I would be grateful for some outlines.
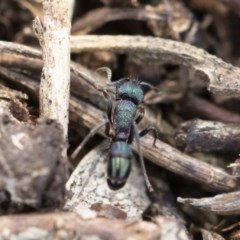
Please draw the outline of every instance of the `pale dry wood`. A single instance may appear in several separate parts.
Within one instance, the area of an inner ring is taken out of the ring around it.
[[[0,59],[2,59],[2,54],[5,53],[13,53],[21,55],[24,55],[25,57],[40,58],[42,57],[42,53],[38,50],[31,47],[26,46],[24,45],[11,42],[4,41],[0,41],[0,50],[1,56],[0,54]]]
[[[52,1],[48,0],[43,0],[43,14],[44,12],[43,25],[38,18],[34,19],[33,28],[38,38],[43,51],[43,57],[44,65],[41,77],[40,90],[40,115],[46,117],[58,120],[63,126],[65,136],[67,139],[68,125],[69,90],[70,88],[70,45],[69,41],[70,27],[70,22],[68,1],[62,0],[56,0]]]
[[[137,57],[144,59],[146,61],[160,61],[165,63],[169,63],[183,65],[194,71],[194,77],[196,82],[198,80],[206,82],[208,90],[214,94],[223,95],[239,98],[240,94],[240,69],[231,65],[199,48],[190,45],[185,43],[164,39],[151,37],[131,36],[107,36],[90,35],[86,36],[71,36],[71,51],[76,53],[90,51],[106,50],[113,51],[117,53],[122,53],[133,54]]]
[[[92,218],[89,213],[86,220],[83,212],[87,212],[83,210],[81,214],[78,215],[70,212],[57,212],[41,214],[26,214],[12,215],[0,217],[0,224],[1,228],[0,237],[2,239],[33,239],[33,235],[36,240],[44,239],[48,240],[53,239],[83,239],[87,240],[96,239],[109,240],[107,239],[116,240],[143,240],[141,239],[150,240],[154,239],[183,240],[187,240],[189,239],[185,232],[178,229],[175,222],[171,219],[164,218],[160,217],[153,223],[140,220],[131,220],[131,221],[107,219],[101,218]]]
[[[203,198],[198,199],[194,198],[183,198],[179,197],[178,196],[177,201],[184,204],[187,204],[201,210],[221,215],[225,215],[229,216],[234,215],[239,215],[240,211],[240,204],[239,200],[240,196],[240,191],[235,191],[237,192],[234,192],[222,194],[217,195],[213,197]]]

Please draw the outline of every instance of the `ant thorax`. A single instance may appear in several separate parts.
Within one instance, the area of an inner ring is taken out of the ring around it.
[[[116,106],[115,109],[114,123],[115,127],[115,140],[127,141],[131,131],[134,118],[136,114],[137,107],[132,101],[126,100],[120,100]]]

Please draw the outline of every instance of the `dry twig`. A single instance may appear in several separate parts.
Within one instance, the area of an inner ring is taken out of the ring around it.
[[[204,211],[210,212],[221,215],[239,215],[240,211],[240,205],[239,201],[240,193],[238,190],[237,192],[233,192],[224,194],[220,194],[213,197],[197,199],[193,198],[183,198],[179,197],[178,196],[177,201],[184,204],[187,204]]]
[[[117,53],[124,53],[133,54],[137,57],[141,58],[145,60],[159,61],[167,63],[178,64],[186,66],[195,71],[195,81],[200,80],[207,83],[208,90],[214,94],[226,95],[229,96],[239,98],[240,94],[240,69],[229,64],[203,50],[185,43],[164,39],[151,37],[129,36],[106,36],[90,35],[88,36],[73,36],[71,39],[71,46],[72,52],[79,53],[79,52],[105,50],[113,51]]]
[[[182,123],[178,129],[176,135],[176,145],[180,148],[188,152],[200,151],[201,152],[227,152],[238,153],[240,146],[240,129],[239,124],[226,124],[219,122],[215,122],[199,120],[195,120]]]
[[[38,18],[35,19],[33,26],[36,35],[37,35],[43,51],[43,57],[44,65],[41,77],[40,92],[40,114],[42,116],[58,120],[62,124],[64,131],[64,136],[67,137],[68,121],[69,94],[70,82],[70,47],[69,43],[70,23],[68,1],[62,0],[56,0],[52,1],[48,0],[44,0],[43,5],[44,15],[43,26]]]

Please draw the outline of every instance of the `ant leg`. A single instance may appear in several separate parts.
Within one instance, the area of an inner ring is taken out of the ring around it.
[[[145,111],[143,107],[141,107],[137,108],[139,109],[139,114],[135,120],[135,123],[138,124],[143,118],[145,114]]]
[[[149,133],[151,130],[153,133],[154,137],[153,146],[156,147],[156,141],[158,138],[158,132],[156,128],[152,126],[151,126],[149,127],[148,127],[143,130],[139,133],[139,136],[142,137]]]
[[[131,126],[130,133],[128,138],[128,142],[127,140],[128,144],[131,144],[133,142],[134,134],[134,128],[135,127]]]
[[[140,114],[136,117],[135,122],[137,124],[142,120],[145,114],[145,110],[144,108],[140,106],[139,108],[138,106],[139,113]],[[132,125],[130,132],[129,138],[128,139],[128,143],[131,144],[133,140],[134,134],[133,130],[134,130]]]
[[[108,119],[111,125],[113,124],[112,117],[112,101],[111,96],[107,93],[108,92],[104,90],[103,93],[104,96],[107,100],[107,113]]]
[[[122,78],[114,82],[108,82],[107,85],[111,86],[119,84],[123,84],[125,82],[130,81],[129,78],[125,78],[127,77],[123,78]]]
[[[106,125],[105,131],[105,135],[112,139],[113,139],[114,136],[110,133],[110,129],[111,127],[109,122],[107,122]]]
[[[109,122],[107,121],[109,120],[105,120],[105,121],[96,126],[92,128],[88,134],[80,144],[74,151],[70,157],[71,159],[75,159],[78,154],[85,145],[87,141],[99,131],[99,129],[100,129]]]
[[[138,132],[137,127],[135,123],[133,123],[134,133],[134,135],[135,137],[138,150],[139,158],[140,158],[140,162],[141,166],[145,181],[147,188],[150,193],[153,193],[154,191],[154,190],[151,184],[147,175],[146,169],[142,153],[140,147],[140,136]]]

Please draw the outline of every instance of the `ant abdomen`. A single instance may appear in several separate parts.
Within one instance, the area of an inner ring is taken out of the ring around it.
[[[123,187],[125,184],[127,180],[131,170],[131,160],[133,156],[132,150],[131,149],[127,143],[123,141],[115,141],[117,142],[113,142],[110,148],[109,153],[109,160],[107,172],[108,172],[108,177],[107,181],[109,186],[112,190],[117,190]]]

